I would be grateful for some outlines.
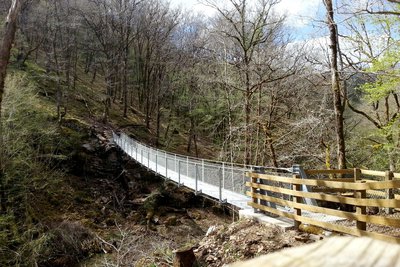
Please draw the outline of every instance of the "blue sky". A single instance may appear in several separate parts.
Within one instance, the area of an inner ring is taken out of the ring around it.
[[[303,40],[318,37],[323,35],[323,31],[319,25],[312,19],[324,19],[324,7],[321,0],[282,0],[277,9],[278,12],[287,15],[287,24],[293,31],[293,35],[296,39]],[[171,0],[172,5],[176,6],[180,5],[185,9],[191,10],[209,16],[213,15],[215,11],[211,8],[198,3],[198,0]]]

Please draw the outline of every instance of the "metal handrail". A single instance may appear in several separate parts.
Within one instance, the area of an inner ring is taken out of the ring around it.
[[[151,147],[136,140],[131,138],[123,133],[117,134],[113,132],[113,141],[126,153],[132,158],[150,170],[168,179],[174,180],[179,185],[184,185],[194,190],[196,194],[201,192],[217,199],[233,204],[242,208],[247,205],[248,198],[245,194],[246,190],[245,184],[247,171],[253,171],[261,167],[254,165],[248,165],[197,158],[173,153]],[[292,168],[283,168],[263,167],[264,169],[283,170],[291,172]]]

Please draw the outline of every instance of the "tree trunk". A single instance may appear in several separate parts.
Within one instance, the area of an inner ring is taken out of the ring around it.
[[[161,113],[160,100],[161,99],[157,98],[157,102],[156,104],[157,106],[156,111],[157,109],[156,124],[156,145],[158,146],[160,142],[160,135],[161,117]],[[167,140],[167,136],[168,130],[170,124],[168,122],[168,126],[166,131],[164,140],[166,141]],[[169,119],[168,121],[170,121]]]
[[[193,138],[195,134],[194,133],[194,123],[193,118],[190,118],[190,126],[188,139],[187,148],[187,152],[190,153],[191,151],[191,146]]]
[[[128,71],[127,73],[128,65],[129,49],[128,45],[126,45],[124,53],[124,57],[123,62],[124,63],[123,70],[123,100],[124,104],[123,117],[127,117],[128,103],[128,90],[127,81]]]
[[[245,165],[250,164],[251,159],[250,158],[250,133],[251,135],[250,126],[251,106],[251,94],[249,90],[246,91],[245,100],[245,141],[244,139],[245,144],[244,163],[247,164]]]
[[[272,137],[266,125],[264,125],[263,128],[264,128],[265,140],[265,151],[269,150],[271,159],[271,164],[272,162],[273,167],[278,168],[278,164],[277,162],[275,148],[272,141]],[[266,157],[264,158],[267,158],[267,154]]]
[[[331,64],[331,68],[332,90],[334,98],[335,123],[336,131],[337,148],[338,166],[339,169],[343,169],[346,168],[345,150],[344,129],[344,120],[343,116],[344,106],[342,102],[341,95],[339,74],[338,67],[338,37],[337,26],[334,20],[334,13],[333,9],[332,0],[323,0],[326,7],[328,24],[330,35],[329,34],[330,40]]]
[[[389,134],[386,138],[388,145],[387,150],[389,170],[394,172],[396,168],[394,150],[395,150],[393,146],[391,145],[394,145],[394,139],[392,134]]]
[[[14,41],[15,34],[17,27],[17,17],[19,12],[20,6],[20,0],[13,0],[8,15],[6,19],[4,33],[2,43],[0,49],[0,107],[1,107],[4,90],[5,79],[6,77],[6,71],[8,63],[10,56],[12,45]]]
[[[6,212],[6,197],[4,187],[4,146],[5,148],[3,136],[2,115],[1,110],[4,91],[5,82],[7,70],[7,66],[10,58],[11,50],[14,40],[17,27],[17,18],[19,13],[20,7],[20,0],[13,0],[6,19],[3,38],[0,48],[0,213]]]

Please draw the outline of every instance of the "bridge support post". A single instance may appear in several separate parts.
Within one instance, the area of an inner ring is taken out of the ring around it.
[[[205,177],[205,172],[204,159],[202,159],[202,182],[204,182],[204,177],[205,179],[204,175]]]
[[[224,174],[224,165],[222,162],[221,175],[220,177],[219,175],[219,201],[222,202],[222,182]]]
[[[198,191],[198,174],[197,167],[197,163],[195,163],[195,195],[197,195]]]
[[[222,177],[221,192],[221,201],[222,199],[222,190],[225,186],[225,162],[223,162],[222,165]]]
[[[233,192],[236,192],[235,189],[234,173],[233,168],[234,166],[232,161],[231,163],[231,175],[232,189]]]
[[[178,155],[174,154],[174,171],[177,172],[177,156]]]
[[[181,162],[182,161],[178,160],[178,187],[180,187],[181,183],[181,170],[180,172],[181,168]]]
[[[150,147],[148,147],[148,149],[147,153],[148,151],[147,156],[147,166],[150,171]]]
[[[130,147],[130,151],[129,149],[130,153],[129,155],[133,158],[133,150],[134,148],[131,142]]]
[[[167,152],[165,152],[165,176],[167,180],[168,178],[168,161]]]
[[[155,166],[156,170],[156,173],[158,173],[158,149],[156,149],[156,156],[155,154],[156,160],[155,158],[156,164],[156,168]]]
[[[299,174],[302,179],[306,179],[308,178],[306,173],[301,165],[293,165],[292,170],[293,174]],[[307,205],[318,206],[316,201],[315,199],[305,198],[304,199]],[[302,185],[302,191],[305,192],[311,192],[311,190],[308,186],[304,185]]]
[[[186,168],[187,166],[186,171],[186,175],[189,179],[189,159],[187,155],[186,160]]]

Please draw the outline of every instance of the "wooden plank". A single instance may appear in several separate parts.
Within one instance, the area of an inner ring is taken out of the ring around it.
[[[311,206],[306,204],[300,203],[295,203],[297,202],[271,197],[267,197],[263,195],[257,194],[253,194],[249,192],[247,195],[253,197],[269,201],[274,202],[283,206],[286,206],[297,209],[306,210],[311,212],[322,213],[329,215],[335,216],[350,220],[357,220],[363,222],[376,224],[380,225],[400,228],[400,219],[392,218],[388,218],[380,216],[373,215],[359,214],[327,208],[320,207],[316,206]]]
[[[379,171],[369,170],[361,169],[360,172],[361,170],[361,174],[366,175],[377,176],[381,177],[385,177],[385,172],[383,171]]]
[[[354,182],[353,178],[335,178],[331,179],[329,178],[325,180],[329,181],[342,182],[352,183]]]
[[[359,181],[367,183],[370,182],[378,182],[381,180],[375,180],[362,178],[362,179],[359,180]]]
[[[394,180],[392,181],[382,181],[365,183],[365,190],[382,189],[400,188],[400,180]],[[362,188],[361,190],[363,190]]]
[[[249,202],[248,205],[258,209],[266,211],[275,214],[279,216],[286,217],[291,219],[318,226],[322,228],[344,233],[357,236],[365,236],[387,241],[393,243],[400,244],[400,238],[398,238],[382,234],[360,230],[357,229],[331,223],[323,222],[306,217],[294,214],[273,209],[269,207],[256,204]]]
[[[308,169],[309,170],[305,170],[305,173],[309,175],[324,174],[352,174],[353,172],[353,170],[351,169],[328,169],[318,169],[314,170]]]
[[[400,173],[393,173],[393,178],[398,179],[400,179]]]
[[[351,190],[341,189],[335,188],[312,188],[313,193],[314,192],[323,193],[339,193],[354,192]],[[380,192],[379,190],[378,192]]]
[[[386,267],[393,266],[400,267],[400,246],[386,242],[366,237],[359,238],[347,236],[343,237],[335,236],[322,241],[297,247],[285,249],[246,261],[229,264],[229,267],[254,267],[258,266],[301,267],[319,266],[330,267],[353,267],[357,266],[370,267]]]
[[[362,234],[362,236],[370,237],[376,239],[384,241],[393,243],[400,244],[400,238],[387,235],[379,233],[373,232],[363,231]]]
[[[379,207],[383,207],[400,208],[400,200],[396,199],[390,199],[392,200],[384,199],[365,199],[367,198],[360,199],[356,199],[352,197],[339,196],[333,195],[325,194],[310,192],[299,192],[294,190],[265,185],[262,185],[248,182],[245,186],[252,187],[267,190],[274,192],[279,193],[290,195],[298,197],[311,198],[324,201],[336,202],[337,203],[348,204],[356,206],[364,206]]]
[[[285,177],[280,176],[276,176],[265,174],[249,173],[250,177],[255,177],[261,179],[265,179],[271,181],[281,182],[291,184],[300,184],[304,185],[315,186],[335,188],[353,190],[361,190],[365,189],[365,185],[364,184],[344,182],[337,182],[324,180],[312,179],[296,179]],[[400,186],[400,182],[399,180],[399,184]]]
[[[285,177],[269,175],[267,174],[249,173],[249,176],[261,179],[265,179],[271,181],[281,182],[291,184],[300,184],[305,185],[325,187],[346,189],[351,190],[364,190],[381,189],[400,188],[400,180],[386,181],[382,181],[362,183],[337,182],[333,182],[324,180],[308,179],[296,179]]]

